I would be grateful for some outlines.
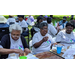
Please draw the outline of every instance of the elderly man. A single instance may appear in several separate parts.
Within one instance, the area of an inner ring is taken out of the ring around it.
[[[20,49],[24,51],[25,53],[26,51],[26,54],[30,53],[30,49],[29,51],[27,43],[25,39],[22,35],[21,36],[22,30],[21,26],[16,24],[12,24],[12,26],[11,24],[9,28],[10,34],[8,34],[2,37],[1,42],[1,46],[2,44],[3,48],[10,49]],[[8,55],[4,56],[3,57],[3,58],[7,58],[8,57],[6,56],[10,57],[10,53],[9,56]]]
[[[35,34],[34,35],[32,41],[33,46],[32,53],[35,54],[36,54],[48,51],[50,50],[51,45],[55,43],[56,44],[54,40],[52,39],[51,35],[48,34],[48,24],[46,22],[42,22],[41,24],[40,22],[40,31]]]

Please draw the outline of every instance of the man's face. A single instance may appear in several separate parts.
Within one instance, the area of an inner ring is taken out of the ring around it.
[[[22,17],[18,17],[19,21],[22,21],[24,19]]]
[[[63,20],[63,23],[67,22],[65,21],[67,20]]]
[[[44,26],[44,27],[40,29],[41,35],[44,36],[46,35],[48,31],[48,27],[46,26]]]
[[[20,30],[12,30],[11,35],[12,39],[16,41],[19,39],[20,35]]]
[[[71,34],[72,30],[73,32],[73,27],[69,26],[67,26],[66,29],[66,33]]]

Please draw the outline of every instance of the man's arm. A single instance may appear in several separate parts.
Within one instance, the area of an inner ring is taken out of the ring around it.
[[[44,42],[48,40],[48,37],[44,37],[41,41],[38,42],[33,45],[36,49],[37,48]]]
[[[22,55],[24,55],[24,51],[23,51],[19,49],[10,49],[0,48],[0,54],[5,54],[14,53],[18,53]]]
[[[38,48],[43,42],[43,40],[41,40],[41,41],[36,43],[32,46],[34,46],[34,48]]]

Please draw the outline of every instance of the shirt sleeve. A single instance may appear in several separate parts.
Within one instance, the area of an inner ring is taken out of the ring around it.
[[[56,42],[61,42],[62,32],[61,31],[57,34],[56,38]]]
[[[51,26],[51,27],[49,31],[54,35],[56,35],[57,31],[54,26]]]
[[[37,35],[38,37],[37,33],[35,34],[34,35],[32,41],[32,45],[33,45],[38,42],[39,42],[38,38]]]

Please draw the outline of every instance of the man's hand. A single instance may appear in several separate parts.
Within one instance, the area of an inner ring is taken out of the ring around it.
[[[20,53],[18,54],[24,56],[24,51],[23,51],[20,49],[14,49],[15,54],[16,53]]]
[[[24,51],[26,54],[26,56],[29,52],[30,53],[32,52],[27,48],[25,48]]]
[[[43,38],[42,41],[45,42],[48,40],[48,36],[47,36]]]

